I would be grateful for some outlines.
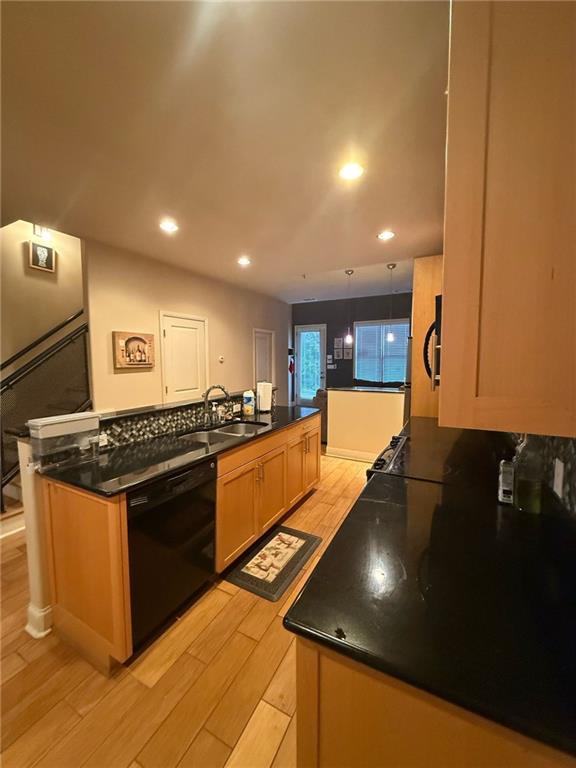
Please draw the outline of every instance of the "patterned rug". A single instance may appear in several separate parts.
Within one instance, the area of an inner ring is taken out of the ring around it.
[[[277,601],[290,585],[321,542],[321,538],[308,533],[281,526],[271,529],[264,541],[258,542],[241,560],[227,576],[226,580],[271,601]]]

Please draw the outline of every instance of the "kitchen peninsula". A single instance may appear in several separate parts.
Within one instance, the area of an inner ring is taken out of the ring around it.
[[[153,429],[155,420],[183,421],[198,404],[194,403],[165,411],[156,409],[118,415],[118,434],[139,434],[141,441],[116,447],[92,460],[44,468],[41,474],[47,523],[48,557],[52,588],[54,625],[60,634],[75,645],[98,669],[109,671],[114,662],[123,662],[156,634],[193,595],[192,586],[186,591],[182,584],[205,585],[220,574],[313,488],[320,478],[320,416],[315,408],[276,406],[272,414],[256,414],[248,420],[231,420],[182,434],[175,432],[146,440],[145,433]],[[172,594],[172,608],[156,609],[157,605]],[[114,435],[109,423],[105,428]]]
[[[327,418],[328,419],[326,455],[372,462],[382,449],[384,442],[391,436],[400,432],[404,422],[404,390],[396,387],[379,387],[353,386],[351,387],[328,389]]]

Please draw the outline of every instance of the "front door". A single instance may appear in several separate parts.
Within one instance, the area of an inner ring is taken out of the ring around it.
[[[317,390],[325,387],[326,375],[326,325],[303,325],[295,327],[296,345],[295,349],[296,383],[296,402],[303,405],[311,404]]]
[[[207,387],[207,336],[205,320],[186,316],[161,313],[162,339],[163,399],[165,403],[199,399]]]

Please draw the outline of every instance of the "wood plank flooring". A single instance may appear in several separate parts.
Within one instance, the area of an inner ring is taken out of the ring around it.
[[[284,521],[286,525],[322,536],[323,543],[282,599],[274,604],[221,580],[135,662],[119,669],[111,679],[101,675],[53,634],[36,641],[24,632],[27,601],[26,548],[23,532],[2,539],[1,587],[2,761],[3,768],[200,768],[295,768],[296,733],[295,638],[282,627],[282,618],[297,595],[365,483],[366,464],[322,456],[322,483]]]

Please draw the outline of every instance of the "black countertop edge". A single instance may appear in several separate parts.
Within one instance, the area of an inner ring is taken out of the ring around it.
[[[286,615],[282,621],[285,629],[309,641],[315,642],[338,654],[343,655],[384,674],[480,716],[490,721],[495,722],[531,738],[576,756],[576,748],[573,741],[565,740],[556,733],[550,733],[547,729],[532,725],[528,728],[523,720],[514,718],[510,713],[495,713],[492,708],[484,706],[476,700],[459,696],[458,693],[444,687],[440,688],[429,686],[405,670],[386,663],[380,658],[369,653],[356,645],[339,643],[335,638],[300,624]],[[305,584],[296,599],[301,595],[307,584]]]
[[[385,393],[404,394],[405,392],[404,388],[392,387],[377,387],[358,386],[354,387],[329,387],[326,391],[347,391],[351,392],[374,393]]]
[[[253,436],[231,438],[225,442],[188,451],[183,449],[178,443],[181,438],[189,436],[192,441],[194,432],[155,438],[147,443],[120,447],[101,453],[98,459],[42,469],[40,474],[58,482],[76,487],[102,497],[110,498],[162,477],[178,469],[188,468],[221,454],[244,446],[319,413],[319,408],[296,406],[276,406],[274,422],[271,413],[257,413],[249,420],[263,422],[269,420],[269,424],[259,433]],[[155,462],[150,457],[150,450],[161,445],[164,450],[168,444],[170,455]],[[106,476],[110,469],[106,466],[114,461],[124,469],[116,476]]]

